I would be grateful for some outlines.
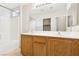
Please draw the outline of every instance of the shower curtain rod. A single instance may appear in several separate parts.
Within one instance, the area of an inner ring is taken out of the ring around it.
[[[10,11],[14,11],[13,10],[2,5],[0,5],[0,7],[2,7]]]

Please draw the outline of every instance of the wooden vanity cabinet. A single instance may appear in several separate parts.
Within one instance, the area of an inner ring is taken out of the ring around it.
[[[76,40],[72,40],[72,51],[71,49],[72,53],[72,56],[79,56],[79,40],[77,39],[78,40],[74,39]]]
[[[33,55],[36,56],[46,56],[47,50],[46,52],[47,47],[46,40],[47,38],[46,37],[34,36],[33,39]]]
[[[54,55],[57,56],[70,56],[71,54],[71,45],[72,41],[71,40],[63,39],[55,39],[54,42]]]
[[[57,38],[49,38],[48,43],[48,55],[51,56],[70,56],[71,54],[71,45],[72,41],[70,40],[59,38],[61,39]]]
[[[32,36],[26,35],[22,35],[21,38],[21,53],[25,56],[32,56]]]
[[[77,39],[65,38],[53,37],[39,36],[23,35],[21,37],[21,49],[22,55],[27,56],[79,56],[79,40]]]
[[[52,38],[48,38],[47,43],[47,55],[50,56],[54,56],[54,40]]]

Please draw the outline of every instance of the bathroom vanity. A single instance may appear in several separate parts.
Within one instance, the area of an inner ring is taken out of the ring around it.
[[[24,34],[21,34],[21,51],[22,55],[27,56],[79,56],[79,38],[77,37],[78,38],[75,37],[73,38],[69,36],[70,37],[59,35],[51,35],[47,34],[49,35],[41,34],[33,34],[29,33],[31,34],[26,33],[22,33]]]
[[[40,13],[34,12],[37,11],[38,11],[38,9],[36,10],[32,10],[33,13],[29,14],[31,15],[31,18],[27,18],[29,19],[29,23],[27,20],[25,23],[26,17],[25,20],[22,22],[25,22],[24,25],[21,26],[23,26],[22,31],[23,33],[21,35],[21,51],[22,55],[29,56],[79,56],[79,16],[78,18],[79,14],[79,10],[78,12],[79,8],[79,4],[75,4],[71,3],[73,4],[58,4],[56,5],[56,4],[52,6],[52,5],[50,6],[55,7],[55,9],[53,8],[55,11],[51,10],[53,9],[48,9],[49,11],[43,13],[41,10]],[[60,8],[57,7],[56,9],[56,6],[61,6],[60,7]],[[45,11],[46,11],[45,7],[43,10],[45,9]],[[25,18],[23,17],[22,17],[23,19]],[[26,22],[26,27],[25,25]],[[28,33],[29,32],[31,33]]]

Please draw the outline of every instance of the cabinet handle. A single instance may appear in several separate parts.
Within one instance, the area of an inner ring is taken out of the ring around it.
[[[37,42],[32,42],[35,43],[44,44],[45,45],[47,43]]]

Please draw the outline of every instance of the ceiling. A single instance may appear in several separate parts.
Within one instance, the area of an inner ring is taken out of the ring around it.
[[[61,9],[62,7],[62,9],[66,7],[66,4],[64,3],[59,3],[55,4],[51,4],[37,8],[34,9],[35,12],[37,10],[38,11],[51,9],[54,10]],[[28,5],[30,3],[0,3],[0,5],[2,5],[8,8],[12,9],[18,7],[22,5]],[[35,3],[34,2],[34,4],[35,4]]]
[[[11,9],[19,6],[21,4],[13,3],[1,3],[0,5],[2,5],[6,7]]]
[[[18,7],[22,5],[28,5],[30,3],[0,3],[0,5],[4,6],[11,9]]]
[[[42,6],[38,8],[33,8],[31,12],[33,14],[31,15],[44,14],[45,13],[54,12],[62,10],[66,10],[67,9],[66,5],[68,4],[64,3],[58,3],[54,4],[50,3],[52,4]],[[2,5],[8,8],[12,9],[18,7],[22,5],[27,5],[31,3],[0,3],[0,5]],[[0,9],[0,13],[1,12],[4,10],[1,11]],[[34,2],[33,4],[35,4]],[[0,6],[0,8],[1,8],[1,7]],[[3,9],[3,8],[2,7],[2,9]]]
[[[58,3],[56,4],[51,4],[44,6],[40,6],[42,7],[32,9],[32,13],[31,11],[32,15],[43,14],[48,13],[55,12],[63,10],[67,10],[67,4],[65,3]]]
[[[8,9],[7,9],[4,8],[0,6],[0,15],[5,14],[5,12],[9,11],[7,10],[10,9],[11,9],[11,10],[21,6],[22,5],[28,5],[28,3],[0,3],[0,5],[4,6],[4,7],[8,8]]]
[[[0,3],[0,5],[5,6],[3,7],[9,8],[7,9],[6,9],[0,6],[0,16],[6,14],[4,13],[8,12],[10,11],[8,9],[12,9],[20,6],[22,4],[18,3]]]

